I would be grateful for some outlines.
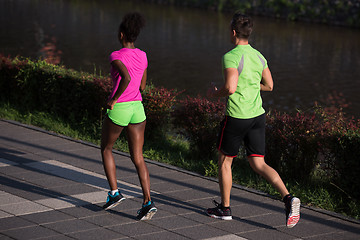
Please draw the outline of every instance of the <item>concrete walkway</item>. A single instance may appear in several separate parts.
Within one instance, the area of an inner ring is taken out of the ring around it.
[[[20,124],[16,122],[0,120],[0,239],[157,239],[214,239],[218,240],[271,239],[360,239],[360,222],[342,217],[338,214],[302,207],[300,223],[292,229],[287,229],[285,225],[285,216],[282,202],[273,199],[264,194],[235,185],[232,193],[232,203],[233,221],[227,221],[212,219],[204,214],[205,209],[212,206],[212,199],[219,200],[218,183],[213,179],[207,178],[167,165],[147,160],[151,181],[152,196],[159,211],[150,221],[136,221],[135,217],[142,201],[142,195],[136,172],[127,154],[115,151],[120,190],[128,198],[110,211],[105,211],[100,207],[105,203],[108,186],[102,166],[99,147],[91,144],[56,135],[35,127]]]

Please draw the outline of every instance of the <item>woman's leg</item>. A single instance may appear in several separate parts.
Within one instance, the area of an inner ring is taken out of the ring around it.
[[[271,167],[265,163],[264,158],[265,157],[248,157],[248,158],[250,165],[254,171],[263,177],[281,194],[282,198],[289,194],[289,193],[282,180],[278,173]]]
[[[132,161],[136,168],[142,189],[143,192],[144,204],[151,200],[150,193],[150,179],[148,170],[145,162],[143,156],[144,133],[145,131],[146,121],[138,124],[129,124],[127,128],[127,132],[129,148]]]
[[[112,152],[114,143],[117,140],[121,133],[124,127],[115,124],[110,120],[108,116],[106,116],[103,123],[101,141],[101,151],[103,164],[106,176],[111,190],[116,190],[118,189],[117,184],[116,171],[116,167]]]
[[[218,170],[219,184],[221,195],[222,204],[225,208],[230,206],[230,196],[232,185],[232,170],[231,168],[233,160],[233,157],[230,157],[226,156],[219,151],[218,162],[219,169]]]

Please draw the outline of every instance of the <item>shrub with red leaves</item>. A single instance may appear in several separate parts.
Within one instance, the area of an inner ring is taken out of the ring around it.
[[[360,179],[358,175],[360,171],[360,163],[359,159],[360,151],[360,121],[353,118],[349,119],[345,117],[341,110],[328,109],[324,109],[319,106],[315,106],[315,111],[309,112],[299,112],[295,114],[280,113],[275,111],[267,115],[266,140],[266,162],[277,170],[282,177],[302,182],[311,179],[313,171],[321,171],[326,174],[327,179],[340,188],[349,195],[358,199],[360,198],[360,192],[358,188],[360,184]]]
[[[188,96],[187,98],[181,101],[179,106],[176,109],[173,114],[174,118],[173,122],[175,128],[189,139],[192,149],[198,151],[202,156],[207,157],[214,153],[215,148],[216,138],[219,129],[218,128],[220,122],[224,117],[225,107],[225,103],[219,100],[215,102],[199,96],[194,98]]]
[[[360,153],[360,120],[356,120],[353,118],[346,118],[341,110],[335,111],[332,109],[322,108],[317,106],[316,110],[317,114],[321,117],[324,129],[323,139],[320,151],[323,157],[322,162],[327,168],[333,182],[334,183],[350,196],[360,199],[360,191],[358,187],[360,184],[360,179],[358,175],[360,171],[360,163],[359,159]]]
[[[171,114],[177,101],[176,98],[181,92],[174,90],[169,90],[165,88],[161,87],[155,87],[152,85],[148,85],[145,90],[142,94],[144,107],[145,109],[147,119],[146,134],[150,137],[158,137],[164,133],[169,130],[171,118]]]
[[[293,115],[292,115],[275,111],[267,115],[266,138],[266,162],[277,170],[282,177],[287,178],[291,178],[295,180],[299,180],[308,179],[318,162],[319,146],[321,142],[321,137],[324,131],[322,123],[317,119],[315,113],[299,112]]]

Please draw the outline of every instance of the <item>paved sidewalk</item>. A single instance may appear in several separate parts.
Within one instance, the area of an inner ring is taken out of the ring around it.
[[[347,219],[336,214],[303,207],[299,224],[292,229],[287,229],[285,225],[285,216],[282,203],[256,191],[245,189],[240,186],[234,186],[232,193],[232,210],[234,219],[230,221],[217,220],[206,216],[203,211],[212,205],[213,198],[219,200],[218,183],[213,179],[207,178],[167,165],[147,160],[151,181],[152,195],[158,210],[152,220],[139,222],[134,219],[142,201],[142,196],[136,172],[127,154],[115,151],[115,156],[120,189],[127,199],[111,211],[102,211],[101,206],[105,203],[108,186],[103,170],[99,148],[100,147],[47,132],[41,129],[20,124],[15,122],[0,120],[0,239],[141,239],[214,239],[218,240],[275,239],[360,239],[360,223],[352,219]]]

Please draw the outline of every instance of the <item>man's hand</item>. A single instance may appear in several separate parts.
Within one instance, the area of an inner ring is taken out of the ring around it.
[[[214,98],[214,95],[218,90],[214,83],[211,83],[211,87],[207,90],[207,97],[210,98]]]

